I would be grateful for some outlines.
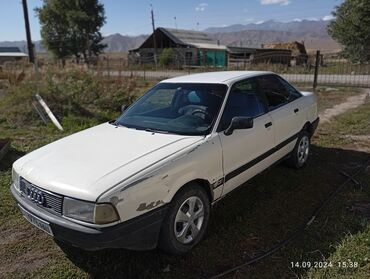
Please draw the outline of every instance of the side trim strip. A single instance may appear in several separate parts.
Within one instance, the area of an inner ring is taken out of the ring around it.
[[[233,178],[252,167],[268,157],[296,139],[297,139],[300,132],[295,134],[278,145],[259,156],[243,165],[227,174],[226,174],[225,178],[225,182]]]

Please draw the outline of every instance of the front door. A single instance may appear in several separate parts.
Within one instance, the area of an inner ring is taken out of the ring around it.
[[[256,81],[253,78],[240,81],[233,85],[229,94],[218,129],[223,151],[223,162],[225,181],[223,195],[229,192],[263,170],[272,163],[271,159],[267,153],[274,145],[274,134],[272,120],[267,110],[266,104],[258,93]],[[234,130],[230,136],[223,133],[230,124],[233,117],[242,116],[252,117],[254,122],[252,128],[248,129]]]

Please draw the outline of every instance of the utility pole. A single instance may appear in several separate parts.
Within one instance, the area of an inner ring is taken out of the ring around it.
[[[28,10],[27,5],[27,0],[22,0],[24,16],[25,25],[27,40],[28,51],[29,59],[30,63],[34,64],[35,62],[34,49],[31,37],[30,27],[29,22]]]
[[[153,7],[151,4],[151,18],[152,22],[153,36],[154,53],[154,58],[155,66],[157,69],[157,48],[156,44],[155,29],[154,16]]]
[[[175,25],[175,29],[178,29],[177,24],[177,19],[175,15],[174,19]]]

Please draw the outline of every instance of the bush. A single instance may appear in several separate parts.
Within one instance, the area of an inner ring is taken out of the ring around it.
[[[144,88],[140,87],[135,79],[129,78],[123,78],[115,79],[104,76],[100,76],[95,73],[81,67],[72,67],[68,69],[61,69],[50,67],[40,73],[39,76],[27,76],[23,81],[18,84],[11,85],[8,89],[8,94],[0,99],[0,123],[7,123],[8,126],[17,127],[26,127],[30,125],[40,125],[42,122],[36,112],[32,104],[35,100],[34,95],[38,92],[61,122],[66,117],[73,119],[84,117],[101,122],[116,118],[120,113],[122,104],[130,104],[149,86],[144,83]]]
[[[159,58],[159,62],[161,66],[168,66],[173,65],[175,60],[175,56],[173,50],[170,48],[164,48]]]

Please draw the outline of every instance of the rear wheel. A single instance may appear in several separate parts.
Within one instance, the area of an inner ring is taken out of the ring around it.
[[[210,202],[207,194],[201,186],[195,183],[191,183],[179,192],[174,198],[171,204],[167,215],[162,225],[162,227],[159,242],[159,247],[167,253],[180,255],[186,253],[194,247],[204,236],[208,224],[210,212]]]
[[[302,131],[299,136],[296,144],[287,162],[288,162],[289,166],[293,167],[298,169],[303,167],[305,165],[309,155],[310,147],[310,136],[308,132],[306,131]]]

